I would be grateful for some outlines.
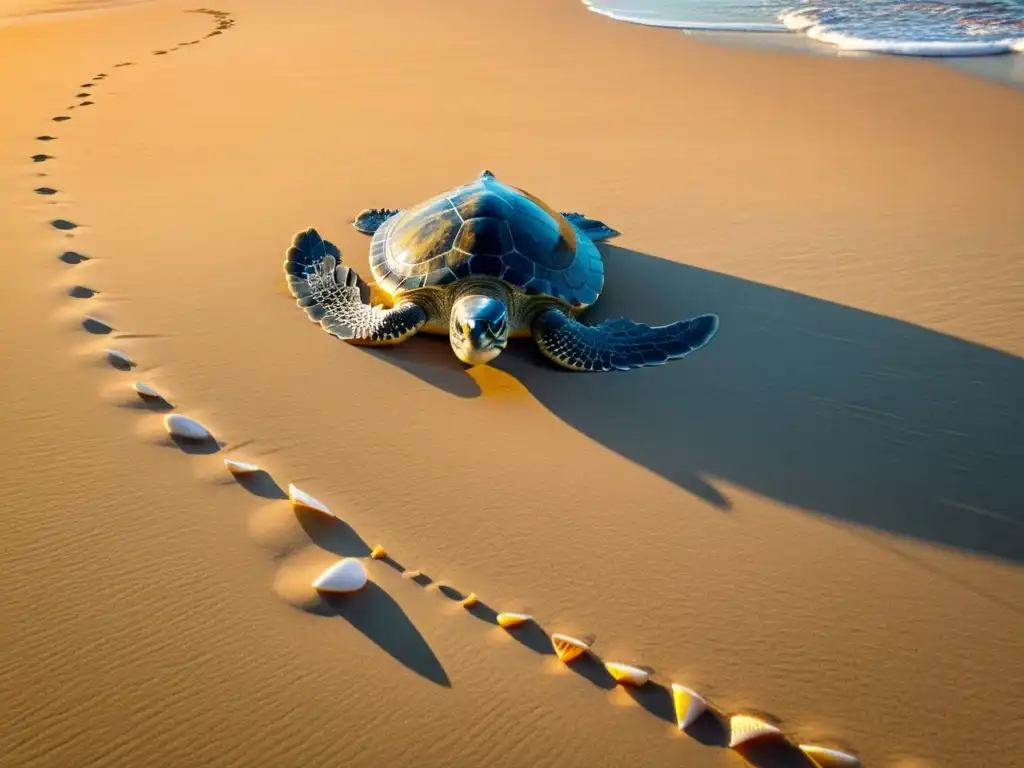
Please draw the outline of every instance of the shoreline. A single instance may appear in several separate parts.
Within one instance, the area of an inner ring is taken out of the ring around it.
[[[686,36],[699,42],[746,50],[762,50],[791,54],[842,59],[877,60],[908,60],[949,68],[964,74],[1005,85],[1017,90],[1024,90],[1024,54],[1015,53],[987,56],[932,57],[910,56],[840,51],[831,45],[813,40],[799,33],[787,32],[744,32],[679,30]]]
[[[614,22],[674,31],[697,41],[745,50],[761,50],[803,55],[865,60],[886,59],[922,61],[947,67],[974,76],[1008,85],[1018,90],[1024,89],[1024,53],[1008,53],[989,55],[933,56],[918,56],[843,50],[831,44],[814,40],[799,30],[788,30],[781,24],[708,24],[702,29],[700,23],[662,22],[655,17],[648,19],[615,16],[594,7],[586,0],[581,0],[583,6],[590,12]]]
[[[854,750],[866,762],[995,760],[1016,736],[999,730],[994,713],[1019,709],[1022,674],[1014,655],[1024,583],[1004,469],[1020,456],[1013,443],[1024,340],[1013,321],[1021,233],[1014,198],[1024,111],[997,89],[883,62],[867,68],[697,45],[589,22],[566,2],[498,0],[486,15],[465,15],[462,0],[445,0],[425,15],[414,0],[340,11],[330,2],[303,0],[288,10],[259,0],[236,10],[238,27],[208,46],[188,44],[198,27],[175,2],[48,25],[8,49],[23,67],[0,82],[21,106],[0,126],[0,153],[16,171],[1,178],[9,259],[2,294],[11,350],[23,359],[0,423],[13,440],[0,448],[16,501],[4,515],[13,556],[0,566],[11,597],[0,638],[23,663],[0,678],[21,755],[43,740],[54,760],[108,758],[110,727],[133,762],[162,762],[183,744],[196,760],[380,763],[534,765],[630,760],[650,765],[718,766],[722,747],[677,734],[663,699],[631,696],[592,671],[577,674],[452,602],[471,588],[496,609],[535,612],[549,631],[597,635],[602,658],[655,667],[658,681],[690,683],[725,712],[770,712],[792,738]],[[690,359],[633,374],[556,375],[513,344],[496,366],[469,371],[453,363],[447,343],[420,339],[380,352],[346,347],[308,321],[280,285],[283,252],[296,229],[317,225],[365,278],[367,242],[347,222],[361,207],[413,204],[485,168],[563,209],[585,211],[625,233],[604,252],[609,282],[594,318],[621,314],[656,323],[707,310],[723,313],[723,335]],[[378,542],[435,579],[428,590],[375,561],[365,611],[327,615],[309,602],[308,583],[337,556],[362,556]],[[477,65],[494,54],[494,32],[531,45],[531,60],[507,74],[502,98],[450,125],[431,87],[458,71],[462,93],[481,93],[490,81]],[[162,437],[162,411],[142,406],[126,386],[138,376],[224,439],[217,452],[185,452]],[[342,524],[295,515],[281,494],[289,478],[340,513]],[[269,481],[248,492],[224,474],[225,455],[269,467]],[[361,34],[396,12],[419,20],[382,44]],[[564,109],[565,83],[599,84],[607,99]],[[401,119],[366,120],[366,94],[385,94]],[[102,350],[116,344],[139,362],[132,374],[110,369]],[[60,680],[59,696],[30,708],[31,692]],[[135,40],[138,26],[166,31],[166,41]],[[792,97],[831,83],[814,106]],[[441,32],[464,42],[437,58]],[[339,725],[355,738],[317,739]],[[952,154],[964,135],[986,139]],[[951,113],[946,94],[974,108]],[[879,723],[877,700],[895,713]]]

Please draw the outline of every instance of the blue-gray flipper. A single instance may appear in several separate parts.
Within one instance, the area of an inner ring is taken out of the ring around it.
[[[331,243],[322,239],[315,229],[310,228],[297,234],[287,252],[284,267],[291,292],[312,321],[317,322],[332,335],[355,344],[386,345],[398,343],[415,334],[427,320],[425,310],[411,302],[400,303],[391,309],[369,304],[369,287],[355,271],[342,264],[340,250]]]
[[[360,212],[352,222],[353,226],[359,231],[364,234],[371,235],[388,219],[402,211],[398,209],[369,208]]]
[[[606,225],[602,222],[597,220],[591,219],[580,213],[576,212],[563,212],[562,215],[580,230],[586,234],[592,241],[597,242],[606,240],[620,236],[619,232]]]
[[[548,308],[533,321],[532,334],[539,348],[551,360],[571,370],[587,371],[627,370],[645,366],[662,364],[669,360],[682,358],[708,343],[717,331],[719,323],[717,315],[707,314],[662,326],[651,326],[623,318],[609,319],[596,326],[586,326],[558,308]]]

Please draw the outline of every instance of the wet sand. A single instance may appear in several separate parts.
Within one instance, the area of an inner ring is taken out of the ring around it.
[[[850,750],[872,767],[1009,765],[1024,746],[1009,722],[1024,703],[1024,536],[1019,471],[1024,459],[1024,256],[1019,183],[1024,171],[1024,98],[1007,87],[915,62],[839,60],[720,48],[595,16],[573,0],[446,0],[430,5],[401,0],[360,7],[318,0],[278,3],[219,4],[236,25],[209,39],[216,19],[163,1],[0,27],[0,204],[4,266],[0,310],[8,371],[0,378],[4,603],[0,615],[0,765],[494,765],[742,765],[712,722],[690,736],[677,733],[663,687],[635,695],[613,687],[598,665],[559,666],[541,630],[512,633],[493,626],[493,611],[529,611],[548,632],[596,635],[595,652],[607,660],[653,666],[659,686],[681,683],[704,693],[721,713],[761,712],[795,740]],[[464,370],[443,339],[419,338],[384,352],[348,347],[312,325],[287,294],[280,263],[294,232],[315,225],[365,277],[367,240],[348,224],[364,206],[406,207],[487,169],[562,210],[581,210],[624,233],[605,249],[608,288],[590,317],[627,316],[654,323],[716,311],[723,326],[709,347],[670,365],[621,374],[576,375],[552,369],[528,342],[513,343],[491,368]],[[307,584],[340,555],[364,556],[379,542],[395,562],[367,561],[372,585],[352,601],[316,601]],[[202,420],[223,445],[185,452],[163,435],[163,410],[146,407],[129,389],[139,379],[162,391],[177,411]],[[328,503],[346,524],[295,514],[283,496],[290,481]],[[257,462],[270,474],[242,487],[223,468],[224,457]],[[130,373],[109,366],[103,349],[121,348],[139,362]],[[485,604],[470,613],[451,598],[473,591]],[[400,575],[403,566],[429,574],[428,586]]]

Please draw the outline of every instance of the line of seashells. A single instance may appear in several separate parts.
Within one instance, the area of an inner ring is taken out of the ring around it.
[[[600,662],[618,685],[642,687],[650,681],[652,671],[635,665],[601,660],[592,649],[593,639],[583,639],[560,633],[551,633],[550,640],[557,658],[566,666],[581,657],[589,656]],[[367,569],[360,558],[344,557],[318,576],[310,585],[319,593],[339,595],[359,593],[369,581]],[[791,743],[778,727],[752,715],[736,714],[729,717],[730,737],[728,747],[734,750],[763,740],[780,739]],[[713,711],[707,700],[694,690],[677,683],[671,683],[671,691],[677,725],[681,732],[685,732],[707,713]],[[212,432],[198,421],[179,413],[171,413],[164,417],[164,427],[172,438],[193,443],[216,442]],[[854,755],[828,748],[797,743],[797,748],[820,768],[857,768],[861,762]],[[287,494],[293,507],[307,510],[340,520],[327,505],[290,483]],[[535,620],[533,616],[524,613],[502,612],[496,614],[496,623],[507,632]],[[133,391],[145,402],[170,406],[171,402],[153,387],[141,381],[132,383]],[[237,479],[264,471],[256,464],[224,458],[225,468]],[[138,364],[123,351],[107,348],[104,353],[113,367],[127,372]],[[202,8],[190,12],[212,15],[217,21],[216,28],[207,37],[220,34],[235,24],[229,13]],[[480,601],[474,592],[459,601],[464,608],[470,609]],[[376,545],[369,554],[370,559],[383,559],[388,556],[383,547]],[[420,571],[404,571],[411,578],[420,575]]]
[[[595,658],[619,685],[641,687],[649,682],[652,672],[648,669],[629,664],[601,660],[592,649],[593,639],[583,639],[559,633],[551,633],[550,639],[557,658],[566,665],[585,655]],[[344,557],[323,572],[311,585],[317,592],[335,595],[358,593],[367,583],[369,577],[365,566],[359,557]],[[760,740],[775,739],[788,740],[780,729],[762,719],[749,715],[737,714],[729,717],[730,737],[728,745],[731,750]],[[671,683],[671,691],[678,729],[685,732],[712,708],[707,700],[694,690],[677,683]],[[795,744],[818,768],[856,768],[861,762],[854,755],[821,746]],[[212,433],[197,421],[181,414],[170,414],[165,417],[165,427],[171,436],[181,439],[195,441],[213,440]],[[288,484],[289,501],[293,506],[340,520],[329,506],[293,484]],[[498,625],[508,631],[534,620],[533,616],[524,613],[502,612],[495,617]],[[243,477],[261,472],[261,468],[254,464],[225,458],[225,467],[234,476]],[[144,399],[161,398],[156,391],[144,384],[136,383],[134,389]],[[471,593],[459,602],[468,610],[480,601],[475,593]],[[383,547],[376,545],[368,556],[372,559],[382,559],[388,556]],[[420,572],[406,572],[416,576]]]

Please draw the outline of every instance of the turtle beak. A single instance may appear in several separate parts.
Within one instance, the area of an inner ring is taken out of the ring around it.
[[[474,348],[479,349],[485,349],[491,346],[492,339],[489,338],[488,329],[488,325],[485,321],[469,319],[463,322],[463,332]]]

